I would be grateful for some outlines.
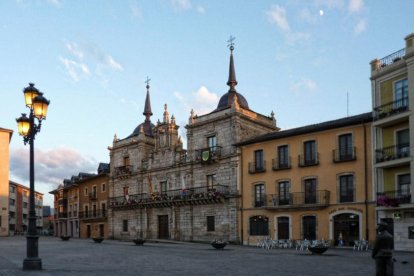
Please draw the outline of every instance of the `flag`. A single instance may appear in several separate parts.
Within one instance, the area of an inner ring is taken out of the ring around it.
[[[181,175],[181,187],[184,191],[186,185],[185,184],[185,179],[184,175]]]

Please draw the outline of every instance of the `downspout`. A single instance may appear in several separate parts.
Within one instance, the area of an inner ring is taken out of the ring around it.
[[[364,146],[364,174],[365,194],[365,232],[366,240],[369,240],[369,236],[368,223],[369,219],[368,218],[369,211],[368,213],[368,174],[367,155],[367,147],[366,130],[366,126],[364,122],[363,124],[363,128]]]

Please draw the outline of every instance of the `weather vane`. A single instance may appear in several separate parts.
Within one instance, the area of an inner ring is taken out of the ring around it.
[[[234,49],[234,43],[235,37],[234,37],[230,35],[230,37],[228,41],[227,40],[228,44],[227,46],[231,49],[229,50],[233,51]]]
[[[145,82],[146,84],[147,90],[149,88],[149,84],[151,80],[152,79],[149,79],[148,75],[147,78]]]

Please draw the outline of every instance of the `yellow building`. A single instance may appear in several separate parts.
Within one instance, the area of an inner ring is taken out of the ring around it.
[[[13,131],[8,129],[0,128],[0,236],[9,236],[9,145],[12,135]]]
[[[389,230],[394,237],[395,249],[400,250],[409,250],[414,251],[414,201],[411,194],[414,189],[414,166],[411,142],[414,135],[414,120],[413,116],[414,104],[414,59],[414,32],[405,38],[405,48],[404,48],[381,59],[376,59],[371,62],[372,102],[374,107],[373,114],[374,118],[373,127],[373,179],[376,187],[377,205],[377,222],[384,221],[389,224]]]
[[[256,244],[257,240],[263,238],[299,240],[305,239],[312,240],[319,239],[332,240],[337,244],[341,236],[345,246],[352,246],[355,240],[374,240],[374,214],[375,205],[372,199],[371,163],[371,131],[372,113],[366,113],[359,115],[283,131],[266,134],[238,144],[242,155],[241,180],[242,201],[240,230],[243,244]]]

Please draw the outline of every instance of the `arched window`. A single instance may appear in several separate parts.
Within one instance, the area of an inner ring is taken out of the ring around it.
[[[269,235],[268,220],[268,218],[263,216],[255,216],[250,218],[250,234],[251,236],[260,235],[260,236]]]

